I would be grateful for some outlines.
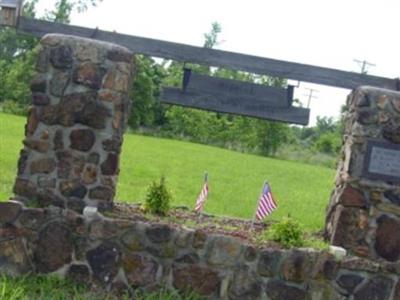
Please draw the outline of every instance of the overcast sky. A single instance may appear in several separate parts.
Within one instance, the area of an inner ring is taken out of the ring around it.
[[[277,0],[273,1],[263,0],[203,0],[199,1],[171,0],[104,0],[97,7],[91,8],[85,13],[72,15],[72,24],[93,28],[97,26],[104,30],[116,30],[117,32],[193,45],[202,46],[204,39],[203,34],[211,29],[211,22],[219,22],[223,28],[219,39],[223,41],[217,48],[230,51],[351,71],[360,71],[360,67],[353,59],[366,60],[377,65],[369,68],[369,74],[394,78],[400,76],[400,0]],[[301,83],[300,88],[296,89],[295,97],[300,98],[306,105],[308,88],[320,90],[315,94],[319,97],[311,102],[311,123],[313,124],[317,115],[337,117],[349,91],[305,83]],[[40,0],[41,7],[50,7],[54,1]]]

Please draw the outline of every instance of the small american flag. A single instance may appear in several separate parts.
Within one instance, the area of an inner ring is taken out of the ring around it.
[[[261,220],[271,213],[277,208],[277,205],[273,198],[270,188],[267,182],[264,185],[263,191],[259,199],[256,215],[257,220]]]
[[[205,176],[205,182],[199,196],[198,197],[196,201],[195,207],[195,211],[197,212],[201,212],[203,208],[203,206],[207,198],[209,190],[207,177],[207,173]]]

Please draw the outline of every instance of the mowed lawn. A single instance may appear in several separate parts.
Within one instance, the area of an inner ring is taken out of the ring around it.
[[[263,182],[267,180],[271,186],[273,194],[280,207],[268,218],[278,220],[284,216],[289,215],[301,223],[309,230],[318,230],[323,228],[325,210],[334,181],[335,171],[327,168],[239,153],[218,148],[185,142],[126,134],[124,142],[120,167],[121,171],[118,185],[117,200],[127,202],[144,202],[147,188],[152,181],[159,180],[161,175],[165,175],[167,184],[173,195],[173,205],[183,205],[192,207],[202,186],[204,170],[208,172],[209,176],[210,193],[205,208],[205,212],[215,214],[249,219],[253,217]],[[8,199],[12,194],[12,186],[16,173],[17,161],[22,144],[25,118],[0,113],[0,199]]]

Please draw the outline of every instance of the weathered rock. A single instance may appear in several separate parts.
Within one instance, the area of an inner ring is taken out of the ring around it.
[[[250,300],[261,299],[261,295],[262,291],[261,281],[257,277],[257,276],[248,270],[248,266],[234,271],[233,279],[230,283],[229,289],[228,294],[229,292],[229,299],[246,300]]]
[[[124,246],[126,247],[131,251],[136,252],[144,250],[145,247],[145,243],[143,242],[143,238],[139,232],[137,227],[136,227],[132,229],[123,234],[121,240]]]
[[[119,170],[118,168],[119,162],[119,158],[117,154],[113,153],[109,153],[106,159],[101,165],[101,171],[103,175],[116,175]]]
[[[30,263],[30,258],[27,252],[23,241],[20,237],[16,239],[10,239],[0,242],[0,274],[2,275],[19,276],[27,274],[33,271],[33,269]]]
[[[28,117],[28,122],[26,125],[25,130],[25,134],[26,136],[30,136],[34,134],[38,126],[39,122],[38,113],[37,115],[37,110],[35,107],[31,107],[29,110]]]
[[[359,111],[356,115],[356,120],[360,123],[364,125],[368,125],[377,122],[377,116],[374,112],[370,111]]]
[[[73,52],[70,46],[69,46],[62,45],[57,47],[50,50],[50,61],[55,68],[62,69],[67,69],[71,67],[73,62]]]
[[[227,237],[222,237],[214,239],[208,253],[208,263],[212,265],[217,265],[232,266],[236,264],[240,254],[242,250],[242,244],[237,240],[233,238]]]
[[[55,96],[58,97],[63,96],[65,90],[69,82],[70,76],[69,72],[65,72],[57,71],[59,72],[54,72],[54,73],[50,82],[50,93]]]
[[[392,99],[391,102],[393,106],[393,107],[395,110],[396,111],[399,113],[400,113],[400,98],[396,98],[398,99]]]
[[[172,232],[171,228],[167,225],[159,224],[154,224],[147,228],[146,228],[145,232],[148,239],[152,242],[157,244],[160,243],[165,243],[169,242],[172,236]]]
[[[400,222],[390,217],[383,215],[377,221],[378,226],[376,232],[376,236],[375,249],[378,255],[390,261],[397,261],[400,257]]]
[[[105,239],[109,239],[115,237],[119,234],[119,229],[120,229],[116,224],[116,223],[112,221],[105,220],[99,219],[101,220],[96,220],[91,223],[89,229],[89,234],[91,238]]]
[[[368,259],[360,258],[354,256],[350,256],[348,257],[344,257],[341,262],[341,268],[349,270],[357,271],[361,270],[372,273],[375,273],[379,271],[380,267],[379,263],[373,261]]]
[[[124,253],[122,260],[123,265],[124,269],[129,285],[135,288],[142,287],[150,286],[155,284],[158,266],[155,260],[150,257],[152,256],[128,253]]]
[[[188,253],[181,256],[176,259],[175,258],[175,262],[180,263],[190,264],[194,264],[198,263],[200,259],[199,257],[200,256],[195,253]]]
[[[50,147],[49,143],[45,141],[29,139],[25,139],[23,142],[25,146],[34,150],[41,153],[44,153],[48,151]]]
[[[105,140],[102,142],[103,148],[105,151],[112,152],[120,153],[121,149],[122,141],[117,137],[113,137],[115,138]]]
[[[70,230],[63,224],[59,222],[53,222],[44,228],[39,234],[39,238],[34,255],[35,262],[39,272],[47,273],[56,271],[57,270],[66,264],[71,262],[72,258],[72,238]]]
[[[32,94],[32,104],[35,105],[39,106],[46,105],[50,103],[50,98],[44,93],[40,93],[36,92]]]
[[[123,94],[121,93],[109,90],[100,90],[99,94],[98,96],[100,101],[106,102],[110,102],[115,104],[119,104],[121,103],[123,98]]]
[[[69,197],[67,203],[67,208],[77,212],[82,213],[86,205],[85,201],[83,199],[74,197]]]
[[[54,177],[50,176],[41,175],[37,177],[37,185],[41,188],[55,188],[56,186],[56,180]]]
[[[367,204],[364,196],[362,192],[362,191],[359,190],[349,185],[347,185],[344,189],[339,199],[341,204],[346,207],[357,207],[362,208],[367,207]]]
[[[354,294],[354,300],[366,300],[364,299],[373,300],[388,300],[390,296],[393,285],[393,281],[389,278],[381,276],[376,276],[368,281],[367,283]]]
[[[397,124],[390,123],[383,128],[383,137],[389,141],[396,144],[400,144],[400,126],[396,125]]]
[[[95,182],[97,178],[97,167],[93,165],[87,165],[84,170],[83,172],[82,179],[85,184],[91,184]]]
[[[43,122],[44,124],[49,125],[57,125],[59,122],[59,110],[60,110],[58,105],[47,105],[43,107],[42,107],[41,111],[39,115],[39,120]],[[73,125],[68,125],[71,126]]]
[[[33,230],[37,230],[42,227],[46,220],[46,218],[44,210],[39,208],[32,208],[28,209],[24,209],[21,213],[18,219],[19,223],[25,228],[27,228]]]
[[[28,158],[28,152],[24,150],[21,150],[20,152],[20,156],[18,162],[18,175],[20,175],[24,174],[28,164],[27,162]]]
[[[400,300],[400,282],[398,282],[396,286],[393,298],[393,300]],[[400,113],[400,109],[399,107],[399,111]],[[399,103],[400,105],[400,100]]]
[[[295,250],[289,252],[287,256],[282,260],[281,267],[281,274],[282,278],[288,281],[299,282],[304,281],[309,275],[315,263],[312,259],[311,255],[308,253]]]
[[[56,164],[55,160],[51,158],[43,158],[31,162],[30,169],[30,173],[32,174],[43,173],[47,174],[51,173],[55,170]]]
[[[95,141],[95,135],[93,131],[89,129],[76,129],[78,130],[73,130],[70,135],[70,143],[71,141],[70,147],[73,149],[81,151],[89,151],[92,147]]]
[[[99,186],[89,190],[89,197],[92,199],[102,200],[103,201],[112,201],[114,196],[114,191],[111,189],[107,187],[101,186]]]
[[[68,197],[73,197],[77,198],[82,199],[84,198],[87,192],[87,188],[84,185],[83,186],[79,180],[67,180],[65,181],[61,181],[60,184],[60,191],[63,196]]]
[[[386,191],[385,190],[384,197],[394,204],[400,206],[400,192],[397,192],[390,190]]]
[[[339,268],[339,263],[338,263],[333,255],[325,252],[318,255],[316,262],[311,266],[313,269],[311,275],[312,273],[312,278],[324,280],[333,280]]]
[[[35,67],[38,72],[46,72],[48,67],[49,57],[49,53],[48,49],[43,49],[43,48],[39,51]]]
[[[101,86],[103,77],[105,73],[105,69],[96,64],[89,62],[85,62],[77,67],[74,72],[73,77],[74,82],[87,86],[93,89],[99,89]]]
[[[331,240],[331,243],[338,246],[347,247],[358,245],[360,240],[361,240],[365,237],[368,226],[368,215],[366,211],[362,209],[354,208],[339,206],[336,208],[334,224],[334,228]]]
[[[41,74],[39,74],[35,76],[31,82],[30,88],[32,92],[46,93],[47,83],[46,77]]]
[[[112,49],[114,50],[109,50],[107,54],[107,59],[117,62],[125,62],[130,63],[134,60],[133,59],[132,53],[126,52],[119,49]]]
[[[72,264],[69,269],[67,274],[67,278],[76,282],[80,284],[84,283],[88,283],[90,279],[90,273],[89,269],[86,265],[78,264]]]
[[[196,249],[200,249],[204,247],[206,243],[207,239],[207,235],[204,231],[200,230],[196,230],[193,235],[193,241],[192,246]]]
[[[105,284],[112,282],[117,273],[120,264],[121,256],[119,248],[116,244],[109,242],[104,242],[98,247],[87,252],[86,257],[93,272],[93,276],[102,283]]]
[[[245,260],[249,262],[255,261],[257,257],[257,251],[253,246],[249,246],[245,248],[244,255]]]
[[[343,274],[345,275],[341,275],[336,281],[340,287],[346,290],[348,294],[352,294],[353,292],[356,288],[364,279],[362,276],[355,274]]]
[[[27,197],[28,198],[34,197],[36,193],[36,188],[30,181],[25,179],[17,178],[14,185],[13,192],[18,195]]]
[[[197,265],[191,265],[184,267],[173,267],[173,283],[174,287],[182,291],[193,291],[201,295],[210,295],[218,291],[221,283],[220,279],[217,272],[209,268],[205,267],[201,267]]]
[[[22,205],[20,202],[14,201],[9,201],[7,202],[0,202],[0,224],[11,223],[18,217],[22,210]]]
[[[111,69],[113,70],[109,70],[105,76],[103,87],[104,89],[108,89],[113,90],[119,92],[124,92],[128,90],[129,84],[129,75],[121,72],[120,71],[116,69]]]
[[[97,102],[91,101],[86,104],[83,109],[77,121],[90,127],[97,129],[104,129],[106,126],[106,119],[111,115],[109,109],[99,102]]]
[[[100,159],[100,155],[98,153],[92,152],[94,153],[90,153],[90,155],[88,157],[87,162],[91,164],[97,165],[99,163]]]
[[[266,285],[266,291],[271,300],[305,300],[306,294],[306,292],[302,289],[298,287],[292,286],[279,279],[270,279]]]
[[[56,151],[63,150],[64,148],[63,135],[63,131],[61,129],[57,129],[55,133],[53,143],[54,147],[52,148]]]
[[[67,179],[71,178],[75,179],[79,179],[83,171],[85,164],[85,157],[77,154],[72,154],[67,151],[60,151],[56,153],[57,159],[57,176],[62,179]]]
[[[266,249],[261,252],[260,253],[257,269],[259,274],[262,276],[269,277],[274,277],[277,273],[282,253],[281,251],[275,250]]]

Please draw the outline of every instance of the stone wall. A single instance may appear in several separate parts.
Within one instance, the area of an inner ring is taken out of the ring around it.
[[[122,135],[130,108],[128,95],[133,67],[133,54],[126,49],[115,45],[87,39],[61,35],[47,35],[42,39],[36,67],[37,73],[31,84],[32,101],[25,133],[24,148],[21,152],[18,164],[18,174],[14,188],[15,193],[22,202],[30,202],[43,207],[51,204],[81,211],[85,205],[99,206],[100,210],[111,206],[114,197],[117,177],[119,170],[118,164],[122,141]]]
[[[59,274],[81,282],[91,282],[116,292],[138,289],[152,290],[161,287],[167,287],[182,290],[193,290],[209,299],[272,300],[331,300],[335,299],[366,300],[400,300],[400,283],[398,275],[400,271],[400,263],[379,263],[356,257],[346,257],[340,262],[327,252],[304,249],[283,250],[275,249],[258,249],[236,238],[211,234],[170,225],[156,223],[150,224],[121,219],[106,218],[99,214],[90,217],[86,217],[71,210],[54,207],[44,208],[25,208],[18,202],[0,202],[0,273],[15,275],[21,275],[29,272]]]
[[[332,244],[344,247],[356,255],[377,260],[385,260],[393,262],[400,261],[400,93],[386,90],[367,87],[362,87],[353,92],[348,98],[348,112],[345,123],[344,145],[336,179],[336,187],[332,194],[327,214],[326,229],[326,234]]]

